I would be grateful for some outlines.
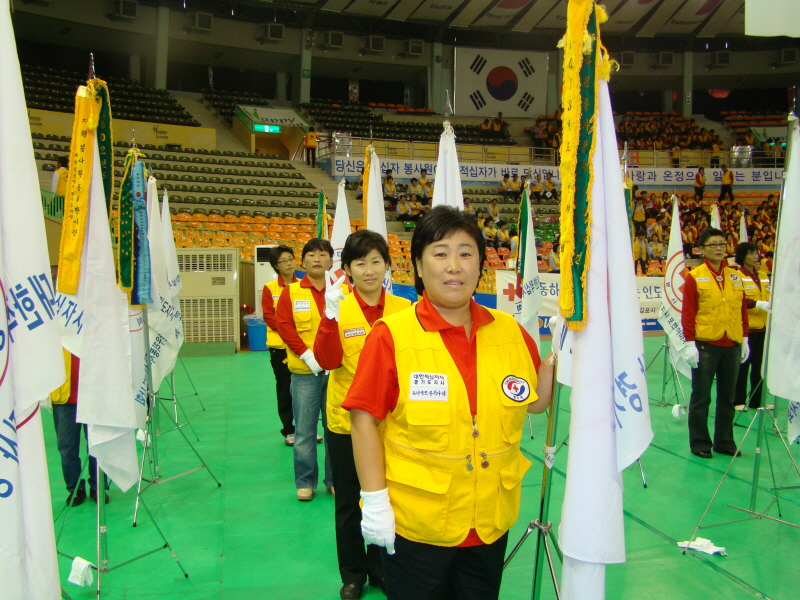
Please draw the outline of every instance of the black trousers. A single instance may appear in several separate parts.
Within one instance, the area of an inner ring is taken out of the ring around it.
[[[269,349],[270,359],[276,382],[276,392],[279,418],[282,424],[281,435],[286,436],[295,433],[295,428],[293,422],[293,414],[291,390],[291,373],[286,362],[287,357],[287,353],[286,349]]]
[[[508,539],[508,532],[492,544],[461,548],[436,546],[408,540],[398,535],[395,540],[395,555],[388,555],[385,548],[381,548],[386,578],[388,600],[494,600],[498,599],[502,578],[502,570]]]
[[[713,448],[717,451],[736,451],[736,443],[733,437],[734,400],[735,388],[740,364],[741,344],[725,347],[697,341],[696,345],[699,351],[699,366],[692,370],[692,389],[688,415],[688,422],[690,442],[690,449],[694,452],[712,450],[712,442],[708,429],[708,416],[711,397],[711,387],[716,376],[717,390]]]
[[[306,147],[306,160],[308,165],[315,167],[316,155],[316,147]]]
[[[343,584],[365,585],[368,576],[370,580],[384,579],[379,546],[365,545],[361,532],[360,485],[353,456],[352,439],[350,435],[335,433],[327,430],[328,447],[335,495],[335,519],[337,554],[340,574]]]
[[[756,332],[751,331],[748,336],[750,352],[748,360],[740,365],[736,385],[734,405],[748,404],[749,408],[757,408],[761,407],[763,386],[761,372],[766,331]],[[751,393],[752,395],[748,403],[747,388],[748,370],[749,376]]]
[[[704,187],[699,187],[695,186],[694,189],[694,199],[698,202],[702,202],[702,201],[704,197]]]
[[[718,198],[718,202],[722,202],[727,194],[730,199],[732,203],[734,199],[732,189],[732,185],[726,185],[722,184],[720,189],[720,193]]]

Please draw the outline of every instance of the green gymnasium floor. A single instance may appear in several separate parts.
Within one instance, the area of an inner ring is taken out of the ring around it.
[[[105,599],[161,598],[165,599],[296,600],[337,599],[340,585],[334,542],[333,499],[323,490],[312,503],[299,503],[295,498],[291,449],[284,446],[275,406],[272,375],[266,353],[243,353],[229,357],[183,359],[208,410],[203,412],[194,396],[182,401],[200,440],[196,447],[224,486],[219,489],[204,470],[149,488],[143,496],[190,577],[185,580],[167,551],[160,551],[103,576]],[[648,373],[654,441],[641,460],[650,486],[644,490],[636,464],[624,472],[627,563],[607,568],[607,599],[692,600],[767,598],[787,600],[798,598],[800,542],[798,529],[766,520],[754,520],[702,530],[699,534],[728,549],[728,556],[682,555],[675,541],[688,540],[728,464],[727,456],[704,460],[688,453],[685,417],[673,419],[670,407],[660,407],[662,358],[657,359]],[[107,520],[111,566],[159,546],[160,538],[143,513],[138,528],[130,527],[135,495],[112,488]],[[746,514],[727,508],[726,504],[749,505],[756,437],[752,431],[706,520],[707,525],[742,518]],[[542,415],[533,421],[534,439],[524,436],[522,445],[534,464],[525,478],[521,519],[510,535],[510,548],[538,513],[542,471],[541,456],[546,420]],[[95,562],[95,504],[88,502],[72,510],[58,550]],[[530,599],[535,538],[530,538],[505,572],[501,599]],[[178,431],[159,437],[161,476],[168,477],[195,467],[198,463]],[[61,515],[66,496],[60,474],[51,415],[45,414],[44,422],[55,515]],[[776,477],[790,485],[800,485],[777,436],[768,435]],[[565,452],[557,456],[551,508],[551,519],[558,524],[564,486]],[[800,489],[781,492],[783,519],[800,524]],[[72,598],[93,599],[95,590],[66,583],[71,561],[59,557],[63,587]],[[756,508],[763,510],[770,501],[770,464],[764,451]],[[568,390],[562,392],[558,440],[565,438],[569,422]],[[662,337],[645,338],[648,362],[659,349]],[[176,372],[179,396],[191,392],[180,365]],[[555,598],[546,573],[541,598]],[[750,423],[753,411],[739,416],[742,423]],[[365,598],[383,598],[378,591],[368,591]],[[735,433],[739,440],[746,430],[737,426]],[[779,423],[786,424],[784,401]],[[796,459],[800,458],[796,445],[791,448]]]

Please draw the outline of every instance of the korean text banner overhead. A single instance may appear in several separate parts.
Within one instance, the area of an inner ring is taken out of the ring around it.
[[[506,117],[534,117],[546,113],[548,55],[544,53],[465,48],[457,48],[455,52],[454,112],[460,116],[471,116],[494,117],[499,111]]]

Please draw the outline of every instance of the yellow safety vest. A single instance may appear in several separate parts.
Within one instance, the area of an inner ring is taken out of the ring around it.
[[[514,181],[512,179],[509,183],[510,190],[513,191],[518,191],[520,190],[521,182],[519,181]]]
[[[267,325],[267,332],[266,343],[269,348],[278,349],[284,349],[287,347],[276,331]],[[268,283],[264,286],[272,296],[273,302],[273,306],[276,307],[283,288],[280,284],[280,279],[277,279]]]
[[[542,190],[542,184],[540,180],[536,180],[532,183],[531,190],[533,192],[541,192]]]
[[[309,349],[313,349],[314,340],[321,321],[321,317],[310,288],[301,287],[300,281],[291,283],[288,287],[296,331]],[[288,365],[290,372],[300,374],[311,374],[312,372],[300,357],[287,347]]]
[[[741,343],[744,337],[742,325],[741,310],[744,294],[741,275],[732,268],[724,267],[722,273],[724,289],[720,290],[714,274],[707,265],[704,263],[689,272],[695,279],[698,296],[698,310],[695,321],[696,325],[695,338],[699,341],[715,341],[720,339],[726,334],[729,339],[736,343]]]
[[[394,183],[392,182],[385,182],[384,185],[385,194],[390,196],[394,196],[396,187]]]
[[[499,185],[499,189],[502,191],[508,191],[509,189],[510,180],[502,180]]]
[[[62,348],[65,366],[66,376],[64,383],[50,394],[50,399],[53,404],[64,404],[68,402],[70,398],[71,384],[71,362],[72,356],[70,352]]]
[[[355,294],[349,294],[341,304],[338,322],[340,340],[343,352],[342,363],[340,367],[330,372],[327,395],[327,420],[330,431],[341,434],[350,434],[350,411],[341,408],[355,374],[359,358],[367,336],[372,329],[364,315]],[[384,316],[388,316],[409,307],[412,303],[407,299],[389,294],[384,294]]]
[[[416,186],[412,185],[409,184],[408,190],[410,194],[421,195],[422,195],[424,191],[422,186],[418,184]]]
[[[760,280],[761,288],[754,282],[752,278],[742,273],[741,276],[744,292],[746,299],[756,301],[769,301],[770,297],[770,280],[762,273],[758,274]],[[767,311],[753,307],[748,309],[749,329],[762,329],[766,326],[767,318]]]
[[[517,520],[520,502],[521,482],[531,463],[521,454],[519,443],[528,405],[536,400],[537,374],[518,325],[512,316],[488,308],[495,320],[477,330],[477,373],[479,406],[477,416],[472,418],[465,384],[439,333],[424,331],[413,309],[399,312],[383,320],[389,328],[394,342],[399,392],[397,406],[382,423],[388,489],[395,515],[397,533],[409,540],[441,546],[455,546],[461,543],[473,527],[484,542],[492,543],[502,536]]]

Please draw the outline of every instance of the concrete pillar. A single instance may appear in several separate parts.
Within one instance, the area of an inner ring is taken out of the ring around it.
[[[693,52],[687,50],[683,55],[682,88],[682,97],[680,98],[681,108],[681,115],[688,118],[692,116],[693,73]]]
[[[141,74],[141,55],[137,54],[131,54],[129,58],[129,78],[133,80],[141,82],[142,81]]]
[[[285,103],[287,100],[287,73],[284,71],[278,71],[276,74],[276,100]]]
[[[673,89],[669,88],[663,91],[662,96],[662,111],[669,112],[673,111]]]
[[[310,97],[312,58],[312,49],[306,42],[307,37],[312,34],[312,30],[305,30],[301,40],[300,59],[300,69],[297,75],[299,79],[299,98],[296,100],[301,104],[310,102]]]
[[[435,41],[432,45],[431,66],[429,71],[428,92],[427,106],[438,113],[442,113],[444,109],[445,94],[442,88],[442,73],[443,51],[443,44]]]
[[[155,88],[160,89],[166,89],[167,85],[167,68],[169,56],[169,28],[170,10],[168,6],[159,6],[157,10],[156,43],[155,78]]]

